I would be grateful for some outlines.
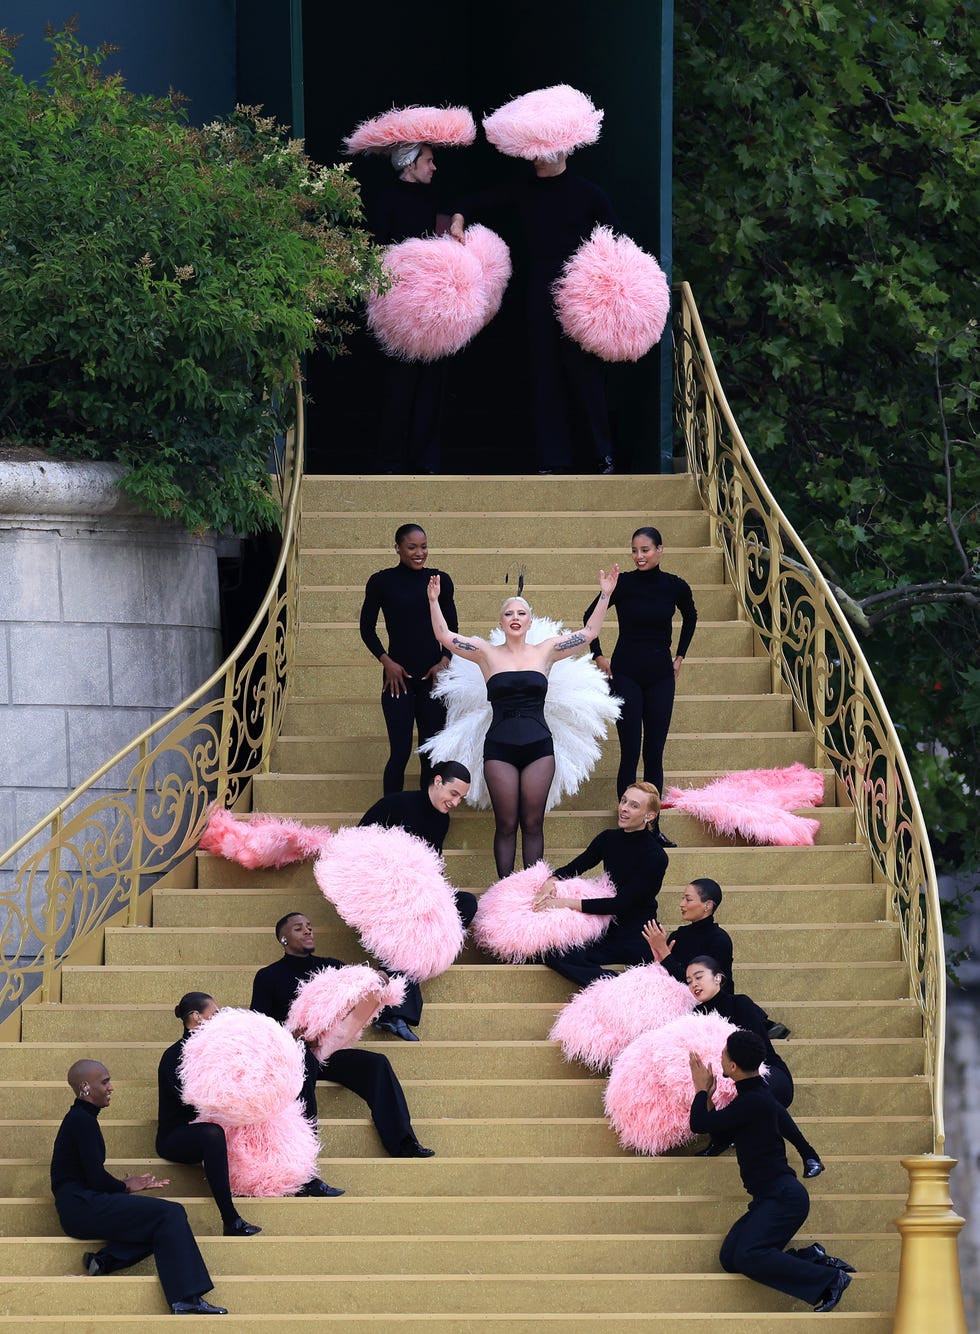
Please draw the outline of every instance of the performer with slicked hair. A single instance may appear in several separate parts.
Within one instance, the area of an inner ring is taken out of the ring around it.
[[[208,1303],[203,1296],[214,1287],[181,1204],[171,1200],[136,1197],[136,1193],[170,1184],[148,1173],[118,1179],[105,1170],[106,1147],[97,1116],[109,1104],[113,1090],[110,1072],[101,1062],[83,1058],[72,1065],[66,1078],[76,1098],[64,1117],[55,1140],[51,1164],[51,1187],[61,1226],[67,1235],[84,1239],[97,1235],[107,1241],[99,1251],[83,1253],[83,1264],[88,1275],[103,1276],[132,1266],[152,1253],[167,1302],[175,1315],[224,1315],[228,1310]]]

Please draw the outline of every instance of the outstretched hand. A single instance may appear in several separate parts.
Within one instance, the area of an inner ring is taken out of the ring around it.
[[[170,1184],[169,1179],[157,1179],[152,1173],[128,1176],[123,1179],[128,1193],[135,1193],[145,1190],[165,1187]]]
[[[620,572],[620,568],[618,564],[614,564],[607,574],[604,570],[600,570],[599,583],[601,592],[605,594],[607,598],[611,595],[616,586]]]
[[[430,576],[427,587],[427,595],[430,602],[437,602],[441,592],[441,580],[440,575],[434,574]]]

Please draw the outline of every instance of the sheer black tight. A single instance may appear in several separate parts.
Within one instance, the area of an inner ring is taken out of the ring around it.
[[[534,761],[521,770],[501,760],[485,761],[484,772],[495,818],[494,855],[498,878],[513,873],[516,857],[517,832],[521,831],[522,861],[526,868],[542,858],[544,847],[543,824],[546,804],[555,771],[555,760],[552,754]]]

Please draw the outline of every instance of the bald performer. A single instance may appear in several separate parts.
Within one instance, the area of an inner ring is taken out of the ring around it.
[[[109,1070],[100,1062],[83,1058],[72,1065],[66,1078],[76,1098],[64,1117],[55,1139],[51,1163],[51,1187],[61,1226],[67,1235],[82,1239],[101,1236],[107,1242],[98,1252],[84,1252],[82,1265],[90,1276],[104,1276],[130,1267],[152,1253],[167,1302],[174,1315],[224,1315],[227,1309],[209,1304],[202,1296],[213,1287],[182,1205],[172,1200],[136,1197],[136,1193],[170,1184],[149,1173],[119,1179],[105,1170],[106,1147],[97,1116],[110,1102],[113,1089]]]

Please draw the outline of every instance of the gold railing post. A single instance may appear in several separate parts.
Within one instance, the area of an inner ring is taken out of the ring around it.
[[[827,757],[824,736],[827,715],[829,663],[826,648],[826,631],[825,627],[826,609],[821,591],[815,587],[813,594],[814,616],[813,655],[813,689],[812,704],[814,716],[814,768],[820,769],[827,763]]]
[[[61,972],[57,965],[59,890],[61,867],[60,851],[61,853],[62,813],[60,808],[51,823],[51,844],[46,881],[46,900],[44,914],[44,933],[42,974],[40,991],[42,1003],[59,1002],[61,997]]]
[[[957,1160],[945,1156],[918,1155],[901,1160],[909,1175],[910,1185],[906,1211],[894,1222],[902,1237],[898,1292],[893,1334],[968,1334],[961,1285],[956,1237],[966,1221],[953,1211],[949,1188],[949,1176]]]

